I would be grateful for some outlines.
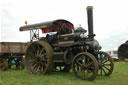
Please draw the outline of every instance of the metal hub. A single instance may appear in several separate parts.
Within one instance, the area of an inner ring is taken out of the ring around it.
[[[38,56],[36,57],[37,61],[40,61],[42,59]]]
[[[87,66],[83,65],[81,67],[82,70],[87,70]]]
[[[101,69],[104,65],[104,63],[99,63],[99,69]]]

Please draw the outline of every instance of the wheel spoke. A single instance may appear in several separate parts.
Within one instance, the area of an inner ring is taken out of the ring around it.
[[[38,63],[38,64],[34,69],[36,73],[41,73],[41,63]]]
[[[33,46],[31,46],[31,51],[33,49],[35,52],[36,48]]]
[[[95,68],[96,67],[91,67],[93,66],[87,68],[94,70]]]
[[[44,62],[48,62],[48,58],[45,57],[41,57],[41,61]]]
[[[41,53],[46,49],[42,48],[39,54],[39,55],[43,54]]]
[[[27,61],[30,63],[37,62],[33,59]]]
[[[104,64],[110,60],[107,60],[103,62]]]
[[[90,59],[88,56],[87,60],[87,64],[90,60]]]
[[[106,59],[107,58],[108,60],[108,56],[104,54],[104,59]]]
[[[38,62],[38,58],[37,57],[33,57],[27,61],[30,63],[34,62]]]
[[[40,72],[40,64],[38,64],[36,71],[36,72]]]
[[[30,55],[28,56],[32,55],[32,52],[27,52],[27,55]]]
[[[37,49],[33,46],[28,50],[33,54],[36,54]]]
[[[82,61],[83,63],[81,64],[85,65],[85,56],[83,56],[83,60]]]
[[[80,67],[78,66],[76,66],[76,70],[79,71],[80,69]]]
[[[87,64],[87,67],[93,64],[93,62],[91,62]]]
[[[32,64],[32,66],[33,68],[37,67],[38,63],[37,61],[36,63]]]
[[[78,63],[81,67],[82,65],[77,59],[76,63],[77,61],[77,65]]]
[[[47,62],[48,60],[44,58],[45,59],[42,59],[43,62]]]
[[[92,73],[94,71],[88,70],[87,71],[88,73]]]
[[[111,70],[109,69],[108,69],[105,65],[104,68],[108,70],[109,71]]]
[[[40,50],[37,50],[37,54],[35,55],[39,56],[39,54]]]
[[[81,76],[84,76],[85,74],[84,70],[79,70],[81,71],[78,71]]]
[[[100,70],[100,74],[102,77],[102,67]]]
[[[111,64],[104,64],[104,66],[111,66]]]
[[[37,50],[40,50],[40,45],[38,43],[37,48]]]
[[[40,55],[42,56],[40,57],[46,57],[48,55],[45,53]]]
[[[41,71],[44,71],[43,65],[41,68]]]
[[[31,52],[27,52],[27,55],[31,55]]]
[[[107,74],[104,69],[105,68],[102,68],[104,73],[105,73],[105,76]]]
[[[27,52],[27,56],[30,58],[34,58],[37,54],[36,54],[32,52]]]
[[[100,54],[99,53],[100,57],[100,61],[102,64],[102,55]]]
[[[41,62],[42,66],[45,67],[47,66],[47,63],[45,62]]]

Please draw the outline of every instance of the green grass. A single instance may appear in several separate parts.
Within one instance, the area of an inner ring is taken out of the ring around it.
[[[122,62],[115,62],[115,66],[114,71],[111,76],[106,77],[104,76],[97,76],[95,80],[93,81],[88,81],[80,80],[75,77],[72,72],[65,73],[59,72],[53,72],[48,75],[42,75],[32,74],[27,72],[26,69],[20,70],[10,69],[6,71],[0,72],[0,85],[128,85],[128,63]]]

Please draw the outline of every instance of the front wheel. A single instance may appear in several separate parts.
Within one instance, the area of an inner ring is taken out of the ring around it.
[[[78,78],[82,80],[94,80],[96,78],[98,71],[98,65],[97,61],[94,56],[87,52],[80,52],[82,53],[78,53],[74,58],[72,64],[72,68],[74,75]]]

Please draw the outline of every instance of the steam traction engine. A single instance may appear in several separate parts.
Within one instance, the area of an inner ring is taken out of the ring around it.
[[[99,50],[101,49],[101,48],[97,40],[94,39],[95,34],[93,34],[93,19],[92,12],[93,14],[92,8],[93,10],[92,6],[88,6],[87,8],[88,22],[88,31],[89,31],[88,35],[85,35],[86,31],[80,27],[80,28],[75,30],[73,24],[70,22],[66,20],[58,20],[47,22],[37,24],[29,25],[24,26],[20,27],[20,31],[25,31],[30,30],[31,36],[30,35],[31,40],[31,44],[28,46],[25,57],[26,59],[26,63],[28,71],[33,73],[36,74],[45,74],[49,73],[53,71],[57,71],[68,72],[72,67],[72,70],[75,76],[83,80],[93,80],[95,79],[97,75],[105,76],[109,76],[113,71],[114,66],[112,58],[106,53]],[[39,37],[39,29],[41,29],[43,33],[47,33],[46,37]],[[55,32],[57,33],[52,33]]]

